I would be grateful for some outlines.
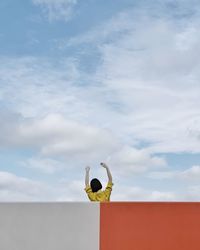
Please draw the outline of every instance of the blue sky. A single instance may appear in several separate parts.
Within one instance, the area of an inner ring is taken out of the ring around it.
[[[159,1],[132,1],[128,0],[104,1],[90,0],[86,1],[74,0],[36,0],[20,1],[2,0],[0,4],[0,94],[0,201],[7,201],[88,201],[84,191],[84,172],[86,164],[91,166],[91,177],[99,177],[105,186],[107,180],[105,171],[98,164],[104,160],[111,168],[114,181],[112,200],[178,200],[200,200],[200,178],[200,77],[199,73],[200,61],[198,56],[200,51],[200,4],[196,0]]]

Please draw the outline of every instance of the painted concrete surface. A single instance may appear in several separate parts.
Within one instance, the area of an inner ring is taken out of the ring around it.
[[[74,203],[67,203],[0,203],[0,249],[3,250],[99,250],[99,203]]]
[[[100,250],[159,250],[200,250],[200,202],[135,202],[112,202],[110,203],[100,203]]]

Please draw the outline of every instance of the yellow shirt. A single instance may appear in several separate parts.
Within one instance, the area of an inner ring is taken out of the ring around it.
[[[88,184],[86,187],[84,190],[85,190],[87,194],[89,199],[91,200],[89,201],[100,201],[98,202],[110,201],[110,197],[112,189],[113,184],[112,182],[108,182],[108,183],[105,190],[104,191],[100,190],[97,192],[92,192],[92,190],[90,186]]]

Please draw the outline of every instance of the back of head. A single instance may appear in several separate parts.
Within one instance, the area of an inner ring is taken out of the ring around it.
[[[100,181],[97,179],[95,178],[91,180],[90,185],[93,192],[97,192],[98,190],[102,189],[102,185]]]

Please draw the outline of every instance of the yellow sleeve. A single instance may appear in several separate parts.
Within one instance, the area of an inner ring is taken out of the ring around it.
[[[109,201],[111,193],[112,189],[112,186],[115,185],[111,182],[108,182],[107,186],[106,187],[105,191],[104,191]]]
[[[95,195],[92,191],[91,187],[88,185],[87,185],[84,190],[85,190],[88,196],[88,197],[91,201],[95,201]]]

